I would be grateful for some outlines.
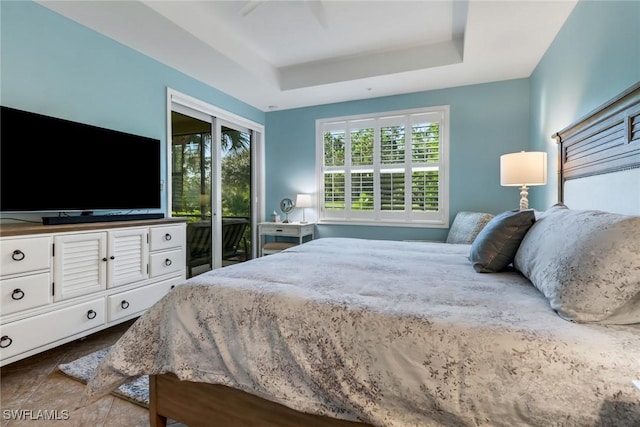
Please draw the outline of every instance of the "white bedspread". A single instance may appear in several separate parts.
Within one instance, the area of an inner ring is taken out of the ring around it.
[[[640,377],[640,326],[604,326],[575,324],[562,319],[550,309],[546,299],[519,273],[478,274],[467,259],[470,246],[435,243],[378,241],[325,237],[267,257],[203,274],[176,288],[143,315],[113,347],[85,391],[89,402],[138,375],[173,372],[182,380],[216,383],[234,387],[302,411],[367,422],[377,426],[627,426],[640,425],[640,396],[630,381]]]

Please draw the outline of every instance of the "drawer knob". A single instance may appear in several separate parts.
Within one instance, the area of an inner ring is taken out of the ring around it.
[[[97,315],[97,313],[93,310],[89,310],[87,313],[87,318],[90,319],[94,319]]]
[[[0,348],[5,348],[9,347],[12,343],[12,339],[10,337],[5,335],[0,338]]]
[[[169,258],[165,259],[165,263],[164,261],[165,266],[170,266],[172,263],[171,259],[167,259]]]
[[[24,291],[18,288],[19,289],[14,289],[11,296],[13,300],[21,300],[25,295]]]
[[[173,289],[177,286],[175,285],[171,285],[170,289],[172,290]]]
[[[25,259],[26,255],[20,250],[14,250],[11,256],[11,258],[15,261],[21,261]]]
[[[172,237],[170,233],[166,233],[165,236],[165,240],[169,241],[173,238]]]
[[[121,302],[121,308],[123,309],[127,309],[130,305],[130,303],[128,301],[124,300],[122,301]]]

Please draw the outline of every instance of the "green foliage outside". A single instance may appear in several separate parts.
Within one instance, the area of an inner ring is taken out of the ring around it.
[[[172,147],[172,212],[173,216],[186,217],[189,222],[210,221],[212,216],[211,196],[212,192],[212,175],[211,133],[173,136]],[[244,133],[223,127],[221,142],[223,157],[221,163],[221,183],[222,217],[251,217],[251,171],[250,134]],[[251,241],[250,227],[246,228],[245,237],[249,245]]]
[[[173,193],[173,215],[187,217],[192,221],[211,218],[211,202],[210,198],[212,182],[211,175],[211,135],[207,133],[178,136],[173,137],[172,155],[173,163],[172,171],[173,175],[172,189]],[[235,216],[250,217],[251,212],[250,197],[251,167],[249,134],[244,133],[224,128],[221,141],[223,154],[221,175],[222,179],[222,210],[223,216]]]
[[[223,216],[235,216],[250,217],[251,213],[251,195],[250,191],[251,169],[250,149],[246,149],[239,151],[231,151],[222,159],[222,212]]]
[[[395,211],[403,211],[405,207],[405,179],[411,178],[411,210],[416,211],[430,211],[437,210],[439,206],[438,199],[439,175],[437,170],[414,170],[409,178],[402,172],[379,172],[380,210]],[[346,130],[324,132],[324,160],[325,172],[324,178],[325,198],[325,208],[339,210],[345,209],[345,175],[343,168],[348,160],[345,154],[346,146]],[[411,146],[410,161],[413,166],[432,165],[439,161],[440,138],[439,132],[440,128],[439,123],[422,123],[411,126]],[[380,128],[380,140],[379,157],[381,165],[404,167],[407,159],[405,133],[405,126],[388,126]],[[369,166],[374,167],[374,128],[364,128],[350,130],[350,166],[355,167]],[[372,210],[374,206],[374,173],[353,169],[351,173],[351,200],[350,206],[352,210]]]

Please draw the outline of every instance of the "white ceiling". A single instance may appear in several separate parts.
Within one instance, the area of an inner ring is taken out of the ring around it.
[[[348,0],[179,1],[157,0],[138,1],[86,0],[67,1],[41,0],[40,4],[264,111],[276,110],[528,77],[532,72],[572,10],[578,0],[525,1],[513,0],[482,0]]]

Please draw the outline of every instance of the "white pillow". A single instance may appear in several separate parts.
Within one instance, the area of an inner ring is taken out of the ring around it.
[[[590,210],[572,210],[557,204],[544,213],[529,230],[516,253],[514,264],[548,299],[552,308],[562,317],[568,320],[584,323],[627,324],[640,323],[640,217],[622,215]]]

